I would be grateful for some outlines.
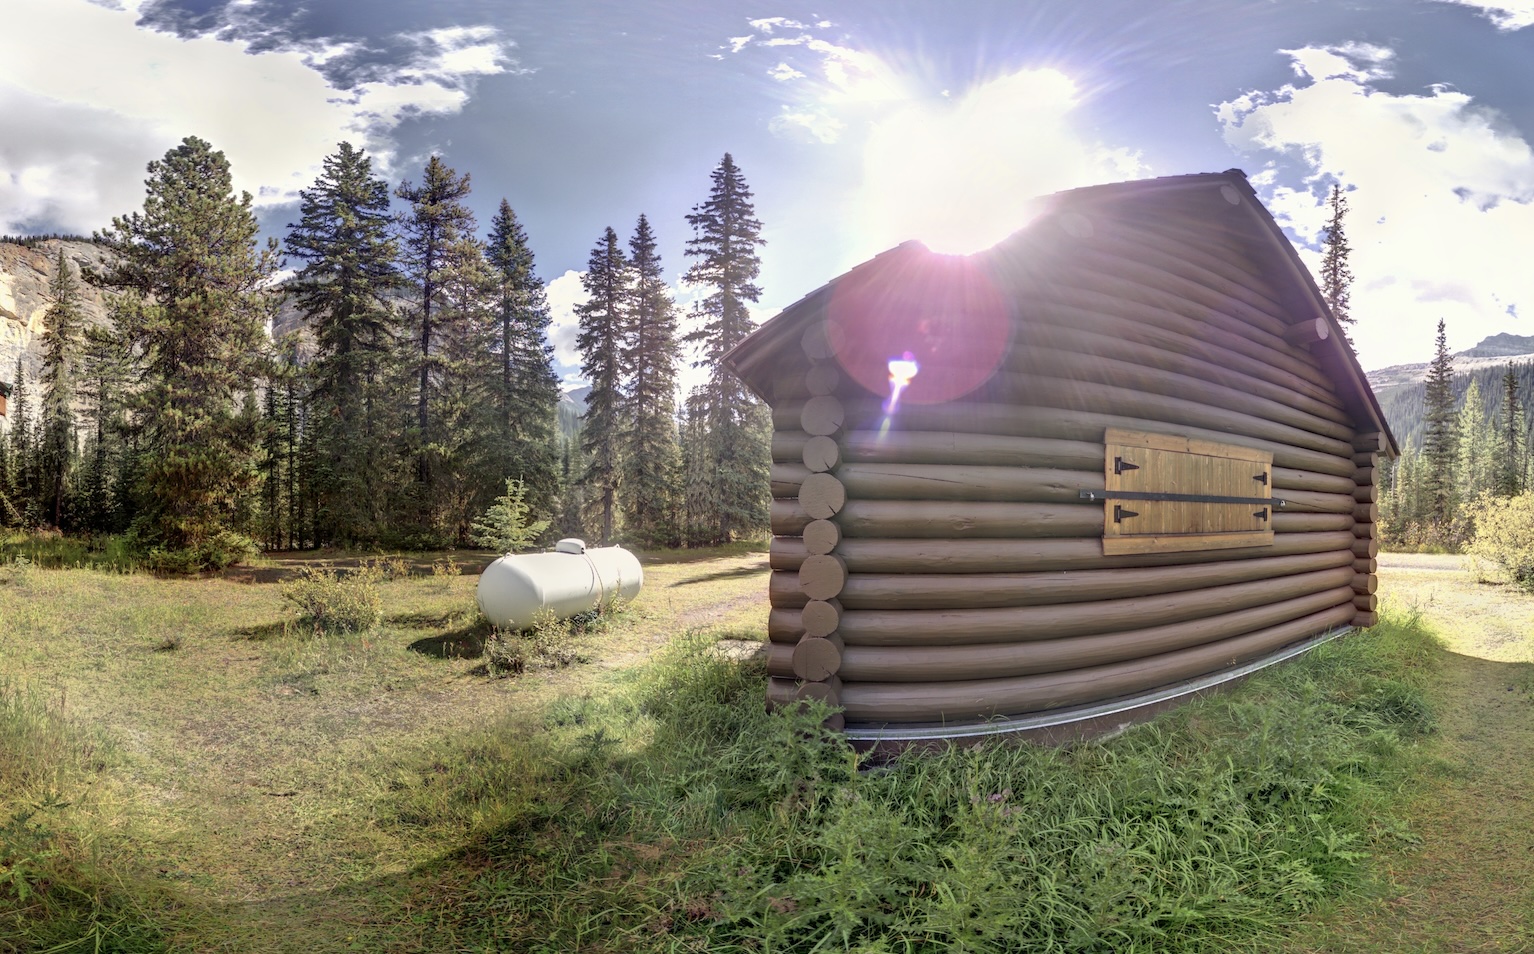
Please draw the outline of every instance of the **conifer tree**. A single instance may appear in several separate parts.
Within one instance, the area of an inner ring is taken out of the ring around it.
[[[122,436],[126,428],[124,413],[129,362],[125,343],[112,328],[94,325],[84,329],[79,387],[86,437],[81,493],[84,525],[92,532],[119,532],[126,527],[127,509],[123,497],[112,484],[122,450]]]
[[[1338,184],[1334,184],[1329,195],[1330,220],[1323,231],[1322,292],[1328,306],[1351,345],[1350,332],[1355,320],[1350,314],[1350,288],[1354,278],[1349,266],[1350,247],[1346,237],[1344,221],[1348,210],[1346,197]]]
[[[712,435],[708,425],[709,398],[705,388],[700,387],[691,391],[684,402],[680,424],[680,449],[683,478],[681,513],[682,534],[688,546],[704,546],[715,540],[718,529],[718,483],[715,477],[718,455],[711,441]]]
[[[686,282],[709,290],[693,309],[702,325],[683,340],[701,346],[701,365],[710,371],[700,412],[710,435],[713,491],[718,504],[715,542],[727,542],[737,534],[760,532],[768,526],[770,421],[763,406],[722,364],[722,357],[753,330],[748,305],[759,300],[761,290],[755,283],[761,269],[756,247],[765,243],[751,200],[753,196],[728,152],[713,172],[710,196],[686,217],[695,234],[687,243],[685,254],[697,260],[683,276]]]
[[[590,502],[600,513],[600,541],[608,544],[614,537],[617,508],[617,494],[622,472],[622,440],[626,429],[623,413],[624,397],[620,358],[625,331],[625,312],[631,293],[630,268],[615,231],[609,226],[593,249],[581,282],[589,300],[575,309],[579,317],[578,348],[582,357],[582,374],[590,383],[591,389],[582,423],[580,446],[588,461],[579,482],[592,492]]]
[[[73,409],[84,318],[80,305],[81,288],[70,263],[60,247],[49,289],[50,305],[44,316],[45,330],[42,336],[41,413],[39,448],[39,493],[41,508],[55,528],[63,527],[67,480],[76,457]]]
[[[1499,420],[1496,454],[1496,471],[1495,492],[1501,496],[1513,496],[1521,493],[1523,488],[1524,416],[1519,390],[1519,382],[1511,361],[1502,379],[1503,387],[1502,411]]]
[[[1426,425],[1422,453],[1422,487],[1426,512],[1423,516],[1440,525],[1446,524],[1455,514],[1455,469],[1459,448],[1457,426],[1458,422],[1452,386],[1453,366],[1447,347],[1444,321],[1439,319],[1435,354],[1426,379],[1425,414]]]
[[[559,485],[557,448],[554,441],[560,385],[553,369],[553,349],[546,336],[551,319],[544,286],[535,273],[534,258],[526,233],[508,202],[503,199],[491,226],[486,255],[493,276],[498,340],[492,343],[499,361],[492,391],[497,445],[495,452],[500,476],[521,480],[530,508],[539,513],[552,512]]]
[[[305,262],[288,286],[313,335],[315,352],[306,370],[317,427],[312,491],[321,520],[317,530],[324,543],[355,544],[377,539],[387,515],[382,508],[388,483],[397,479],[392,462],[393,383],[389,368],[400,334],[395,302],[404,282],[397,266],[398,244],[391,231],[389,186],[372,174],[371,159],[347,142],[340,142],[335,153],[324,158],[321,173],[311,188],[300,191],[300,221],[289,225],[286,253]],[[279,428],[288,414],[281,395],[272,398]]]
[[[1456,494],[1457,501],[1470,502],[1483,493],[1491,492],[1496,484],[1495,428],[1487,416],[1478,381],[1472,378],[1467,386],[1456,424],[1459,441]]]
[[[18,355],[11,385],[8,412],[10,426],[5,476],[6,485],[0,489],[6,496],[5,506],[13,525],[35,527],[41,514],[36,492],[35,432],[31,419],[30,390],[22,357]]]
[[[404,268],[413,292],[407,364],[415,393],[416,412],[409,443],[415,466],[415,478],[408,503],[418,533],[438,541],[446,528],[440,525],[439,472],[447,441],[446,423],[436,415],[436,405],[454,370],[446,346],[471,317],[463,314],[465,282],[470,279],[482,250],[473,237],[476,220],[464,202],[470,191],[470,176],[460,176],[434,155],[428,160],[420,184],[401,183],[394,194],[411,204],[399,220],[404,236]]]
[[[620,360],[622,375],[627,383],[622,405],[628,428],[624,458],[624,513],[627,527],[639,541],[652,546],[676,545],[678,534],[675,524],[678,457],[675,410],[677,348],[675,307],[665,282],[656,240],[646,217],[641,213],[629,244],[633,283],[628,304]]]
[[[134,403],[146,426],[142,479],[144,509],[133,526],[138,543],[160,550],[164,566],[189,569],[225,564],[251,547],[241,522],[242,507],[260,479],[255,467],[256,421],[246,414],[242,397],[261,373],[267,303],[261,290],[278,266],[274,242],[264,252],[257,247],[258,228],[249,193],[235,196],[227,158],[204,141],[190,136],[150,166],[144,210],[113,219],[111,227],[97,236],[114,254],[117,264],[91,280],[120,291],[115,316],[131,349],[138,355],[144,383]]]

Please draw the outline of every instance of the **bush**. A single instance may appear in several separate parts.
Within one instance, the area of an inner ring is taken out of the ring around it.
[[[312,624],[317,633],[357,632],[369,629],[378,624],[382,616],[379,586],[383,573],[374,566],[366,566],[344,575],[329,566],[300,568],[296,577],[282,585],[282,596],[299,608],[302,621]]]
[[[494,504],[472,525],[471,536],[476,544],[503,554],[515,552],[532,544],[549,526],[549,520],[530,520],[530,507],[525,500],[525,488],[522,481],[509,478],[505,480],[506,494],[496,498]]]
[[[150,570],[163,573],[190,574],[209,570],[218,571],[252,558],[259,550],[250,538],[229,530],[222,530],[193,546],[171,549],[156,545],[146,546],[141,560]],[[134,543],[140,543],[141,539],[129,534]]]
[[[1534,591],[1534,493],[1526,493],[1512,498],[1481,497],[1470,507],[1476,530],[1467,550],[1477,577],[1484,580],[1491,577],[1491,568],[1496,567],[1512,582],[1524,590]]]

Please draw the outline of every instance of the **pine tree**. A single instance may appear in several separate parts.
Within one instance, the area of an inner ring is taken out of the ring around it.
[[[1348,263],[1351,250],[1346,238],[1344,222],[1348,210],[1346,197],[1338,184],[1333,184],[1328,201],[1331,214],[1328,224],[1323,231],[1323,246],[1325,250],[1321,268],[1322,276],[1322,292],[1331,312],[1351,345],[1350,332],[1355,320],[1350,313],[1350,288],[1354,278]]]
[[[260,478],[255,468],[256,422],[244,413],[242,397],[261,373],[267,304],[261,290],[277,267],[275,243],[260,252],[251,195],[234,196],[228,160],[204,141],[191,136],[150,165],[144,211],[113,219],[111,228],[97,236],[115,255],[116,265],[92,280],[121,291],[116,315],[129,345],[139,357],[144,382],[135,405],[146,426],[142,482],[146,509],[134,523],[139,543],[163,550],[165,566],[190,569],[227,563],[251,547],[239,515]]]
[[[554,439],[560,386],[553,369],[553,349],[546,337],[551,318],[543,284],[537,278],[527,236],[508,202],[503,199],[493,220],[486,253],[495,286],[498,340],[492,343],[499,361],[492,389],[497,443],[496,456],[500,474],[522,481],[529,504],[535,512],[552,512],[558,492],[558,457]]]
[[[1454,479],[1459,447],[1454,395],[1452,389],[1453,366],[1447,346],[1444,321],[1439,320],[1435,356],[1431,364],[1426,381],[1425,413],[1426,425],[1422,454],[1422,488],[1425,510],[1424,516],[1440,526],[1446,524],[1454,515],[1456,508]]]
[[[30,390],[22,357],[18,355],[12,382],[8,411],[11,424],[8,439],[7,465],[5,474],[6,484],[0,490],[6,497],[4,505],[11,524],[31,528],[37,525],[40,515],[40,507],[36,492],[36,442],[30,406]]]
[[[119,532],[127,527],[126,494],[118,494],[113,485],[113,476],[123,449],[123,434],[127,427],[124,415],[129,364],[127,346],[113,328],[95,325],[84,329],[79,387],[86,437],[81,493],[84,525],[90,532]]]
[[[1513,496],[1523,492],[1523,464],[1525,423],[1522,405],[1519,393],[1519,382],[1511,361],[1503,378],[1503,395],[1502,408],[1498,423],[1498,439],[1495,455],[1496,461],[1495,493],[1501,496]]]
[[[690,392],[683,405],[679,430],[683,479],[681,512],[682,535],[687,546],[705,546],[715,540],[718,530],[719,498],[715,471],[718,459],[708,421],[709,399],[705,388],[697,388]]]
[[[50,305],[44,316],[41,411],[38,469],[39,473],[39,495],[41,508],[55,528],[62,528],[67,494],[66,483],[76,458],[73,407],[80,352],[84,328],[84,316],[80,306],[81,288],[71,265],[60,247],[49,289]]]
[[[381,508],[387,484],[395,478],[391,457],[393,391],[389,365],[400,335],[395,303],[404,283],[396,265],[398,244],[391,231],[389,186],[372,174],[371,159],[347,142],[341,142],[310,189],[300,191],[300,221],[289,225],[286,253],[306,263],[285,288],[293,295],[313,335],[315,353],[306,370],[316,422],[313,492],[321,520],[317,530],[323,542],[350,545],[377,540],[387,515]]]
[[[1455,428],[1459,437],[1459,455],[1457,473],[1456,499],[1463,502],[1472,501],[1482,494],[1491,492],[1496,484],[1495,428],[1487,417],[1479,383],[1472,378],[1465,393]]]
[[[450,326],[461,323],[453,310],[460,305],[467,258],[480,253],[472,239],[476,220],[463,202],[470,192],[470,176],[459,176],[435,155],[428,160],[420,184],[401,183],[394,194],[411,204],[399,221],[404,234],[404,265],[414,293],[407,364],[415,392],[416,412],[410,441],[415,467],[415,481],[410,493],[411,518],[418,533],[439,543],[442,534],[438,471],[446,440],[445,423],[434,416],[434,407],[449,375],[444,343],[454,335]]]
[[[749,334],[753,327],[748,305],[759,300],[761,290],[755,283],[761,268],[756,248],[766,242],[760,237],[761,224],[755,217],[752,195],[728,152],[710,177],[713,184],[709,198],[686,217],[695,234],[688,242],[685,254],[698,260],[684,275],[685,282],[710,290],[693,308],[702,325],[683,340],[702,346],[700,365],[710,370],[700,415],[710,434],[712,494],[718,501],[717,524],[713,542],[727,542],[737,534],[762,532],[768,525],[770,420],[760,402],[722,365],[722,357]]]
[[[621,456],[626,423],[623,417],[624,394],[620,357],[626,325],[625,316],[632,282],[629,265],[615,231],[609,226],[593,249],[581,282],[589,300],[576,308],[580,329],[577,342],[582,358],[582,375],[590,382],[591,390],[582,422],[581,449],[589,460],[579,482],[593,492],[592,505],[600,509],[600,542],[607,543],[614,539],[618,487],[623,467]]]
[[[633,278],[620,357],[622,376],[628,382],[623,401],[623,417],[629,426],[624,456],[624,514],[627,527],[642,544],[669,547],[678,543],[676,485],[679,465],[675,399],[677,350],[675,306],[665,283],[656,241],[646,216],[641,215],[629,244]]]

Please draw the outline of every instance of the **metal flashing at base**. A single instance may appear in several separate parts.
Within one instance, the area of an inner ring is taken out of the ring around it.
[[[1104,722],[1118,715],[1129,715],[1139,710],[1159,711],[1173,700],[1212,689],[1246,677],[1269,666],[1291,659],[1356,629],[1351,625],[1336,627],[1279,649],[1251,662],[1132,696],[1089,705],[1017,717],[1001,717],[980,723],[908,725],[894,727],[848,724],[843,733],[851,742],[890,743],[968,739],[1052,730],[1080,723]],[[1125,723],[1135,721],[1132,716]]]

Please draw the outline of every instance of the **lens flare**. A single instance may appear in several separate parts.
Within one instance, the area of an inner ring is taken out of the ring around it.
[[[892,359],[888,362],[889,378],[891,391],[883,409],[887,415],[895,413],[901,392],[909,385],[919,371],[919,365],[911,351],[905,351],[900,358]]]

